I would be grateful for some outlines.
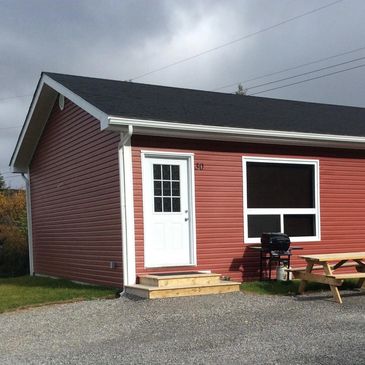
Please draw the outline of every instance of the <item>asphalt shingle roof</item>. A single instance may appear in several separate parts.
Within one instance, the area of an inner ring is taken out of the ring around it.
[[[110,116],[192,124],[281,131],[357,136],[365,137],[365,108],[313,103],[249,96],[242,96],[230,94],[161,86],[137,83],[51,73],[46,72],[46,75],[64,86]]]

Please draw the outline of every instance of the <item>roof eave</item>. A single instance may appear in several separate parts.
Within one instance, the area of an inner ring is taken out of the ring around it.
[[[205,139],[238,142],[290,145],[296,145],[318,147],[343,148],[354,149],[365,149],[365,137],[337,135],[308,133],[285,131],[266,130],[228,127],[207,125],[190,124],[178,122],[170,122],[125,118],[112,116],[108,118],[108,129],[113,129],[124,128],[128,125],[133,125],[134,134],[180,138],[199,139]]]
[[[31,103],[24,123],[9,164],[13,172],[26,173],[38,143],[57,97],[60,94],[64,96],[85,110],[90,114],[100,121],[102,130],[106,127],[108,119],[108,115],[89,103],[67,88],[43,73],[42,74],[38,83]]]

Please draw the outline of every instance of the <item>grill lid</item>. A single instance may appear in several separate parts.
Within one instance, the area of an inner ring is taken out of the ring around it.
[[[265,232],[267,233],[262,233],[261,240],[261,246],[264,250],[271,251],[286,251],[289,249],[290,245],[290,239],[288,235],[284,233],[276,232]]]

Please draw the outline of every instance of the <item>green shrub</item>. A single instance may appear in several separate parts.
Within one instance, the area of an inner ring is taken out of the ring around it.
[[[10,192],[6,190],[0,191],[0,276],[9,276],[22,275],[29,272],[28,248],[27,237],[26,214],[25,191],[20,191]]]

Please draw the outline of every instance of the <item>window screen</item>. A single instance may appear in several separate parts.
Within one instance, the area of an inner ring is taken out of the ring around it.
[[[314,208],[314,165],[299,164],[247,162],[247,208]]]
[[[267,232],[280,232],[280,215],[248,215],[248,237],[261,237],[262,233]]]
[[[284,221],[285,233],[292,237],[305,236],[315,236],[315,215],[284,215]]]

